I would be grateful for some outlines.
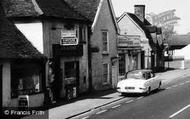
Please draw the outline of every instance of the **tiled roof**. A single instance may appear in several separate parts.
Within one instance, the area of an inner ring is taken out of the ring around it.
[[[3,12],[1,5],[0,6],[0,41],[0,58],[27,58],[31,59],[35,58],[40,59],[45,57],[29,42],[26,38],[16,27],[16,26],[5,18]]]
[[[145,33],[146,37],[149,39],[149,43],[151,47],[151,48],[155,50],[155,49],[159,49],[160,48],[158,44],[156,43],[154,43],[153,39],[150,33],[146,27],[147,26],[151,26],[151,24],[147,21],[149,20],[144,19],[144,23],[134,14],[130,13],[126,13],[141,27],[141,28]]]
[[[148,22],[147,18],[146,20],[145,18],[143,23],[135,14],[131,13],[124,12],[120,17],[120,18],[117,19],[117,23],[118,22],[126,15],[127,15],[141,28],[144,32],[146,36],[149,40],[149,43],[152,49],[154,50],[162,48],[162,46],[159,46],[158,43],[156,43],[154,42],[150,32],[149,31],[149,30],[145,27],[150,26],[152,25]]]
[[[100,1],[101,0],[61,0],[66,2],[78,12],[80,13],[87,18],[92,22],[93,22],[98,8]]]
[[[3,2],[3,6],[5,10],[6,15],[9,17],[35,17],[42,16],[49,17],[53,17],[67,19],[71,19],[86,20],[86,18],[74,11],[69,5],[64,2],[63,2],[60,0],[2,0]]]
[[[2,4],[4,8],[5,12],[6,15],[12,17],[16,17],[31,16],[35,16],[33,17],[41,15],[41,13],[35,9],[35,7],[32,1],[33,0],[2,0]]]
[[[144,23],[134,14],[130,13],[126,13],[141,27],[141,28],[145,33],[147,38],[152,39],[151,35],[150,34],[147,30],[145,26],[151,25],[145,18]]]

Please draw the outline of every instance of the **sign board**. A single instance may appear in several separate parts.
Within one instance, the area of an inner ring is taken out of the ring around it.
[[[119,40],[118,46],[125,47],[140,47],[141,45],[140,39],[138,38],[124,38],[120,37]]]
[[[61,36],[60,45],[78,45],[78,41],[79,41],[77,37],[77,30],[75,29],[71,29],[73,30],[61,30]]]
[[[78,38],[74,37],[63,37],[62,39],[61,37],[60,45],[78,45]]]
[[[68,37],[77,37],[76,33],[77,35],[77,30],[75,29],[71,30],[61,30],[61,38]]]

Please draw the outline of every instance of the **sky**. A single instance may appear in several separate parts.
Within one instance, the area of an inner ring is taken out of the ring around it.
[[[179,34],[185,34],[189,32],[190,32],[190,0],[112,0],[113,5],[116,16],[117,17],[118,17],[124,12],[129,12],[134,13],[134,5],[139,4],[143,4],[146,6],[145,11],[145,13],[149,13],[154,12],[152,13],[158,14],[165,11],[170,10],[176,9],[176,11],[175,13],[177,17],[181,18],[178,22],[178,23],[175,27],[175,31]]]

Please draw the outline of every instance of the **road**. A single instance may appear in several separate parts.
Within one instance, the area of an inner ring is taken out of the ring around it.
[[[181,78],[179,79],[164,85],[162,90],[153,92],[151,95],[147,96],[139,96],[135,97],[128,101],[114,106],[110,109],[102,110],[93,115],[92,115],[88,118],[93,119],[118,119],[116,118],[123,119],[190,119],[190,77],[185,77],[187,78]]]

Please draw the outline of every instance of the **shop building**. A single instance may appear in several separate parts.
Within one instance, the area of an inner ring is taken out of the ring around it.
[[[120,74],[118,75],[124,75],[126,72],[137,69],[141,69],[141,54],[142,50],[140,38],[139,36],[120,35],[118,39],[118,46],[119,62],[119,72]]]
[[[73,10],[68,4],[63,1],[59,0],[48,0],[48,2],[45,0],[30,0],[24,1],[12,0],[10,1],[4,0],[3,5],[5,9],[6,16],[13,21],[20,31],[24,33],[33,44],[38,49],[48,58],[48,62],[46,65],[46,85],[51,88],[55,99],[69,98],[76,97],[78,94],[89,91],[89,84],[88,47],[89,43],[88,38],[88,26],[89,20]],[[37,31],[37,37],[35,36]]]
[[[89,65],[90,81],[91,89],[94,90],[104,90],[117,87],[116,86],[118,81],[118,66],[117,39],[117,35],[119,30],[118,25],[116,21],[111,0],[63,0],[65,1],[77,11],[90,20],[92,24],[90,24],[91,29],[89,53]]]
[[[158,51],[158,42],[156,38],[154,42],[154,40],[152,36],[152,33],[156,33],[157,32],[157,28],[152,26],[145,18],[145,5],[135,5],[134,8],[134,14],[132,13],[124,13],[119,17],[117,21],[120,29],[120,35],[124,35],[127,37],[130,36],[137,37],[134,39],[139,39],[141,48],[139,46],[139,50],[135,51],[137,52],[133,54],[138,54],[138,57],[137,57],[140,64],[134,69],[152,68],[153,68],[154,64],[155,64],[155,60],[154,60],[156,52]],[[127,67],[130,67],[131,63],[130,64],[131,61],[126,60],[127,58],[128,59],[127,57],[122,61],[125,61],[125,63],[125,64],[129,64],[129,66],[126,65],[125,65],[125,72],[126,72],[132,69]],[[156,30],[151,30],[154,28],[156,28]],[[127,53],[125,53],[123,54],[130,55]],[[121,55],[124,53],[121,53],[119,54]],[[126,38],[126,42],[128,39]],[[129,62],[129,63],[126,63],[127,62]],[[120,65],[122,65],[121,63]]]
[[[10,107],[17,107],[21,106],[18,99],[22,95],[24,95],[28,97],[28,105],[26,106],[33,107],[38,107],[43,106],[44,102],[45,92],[45,74],[44,76],[45,70],[45,63],[46,59],[45,56],[40,53],[26,38],[16,27],[14,24],[6,19],[3,13],[3,10],[0,3],[0,77],[2,89],[2,104],[3,108]]]

